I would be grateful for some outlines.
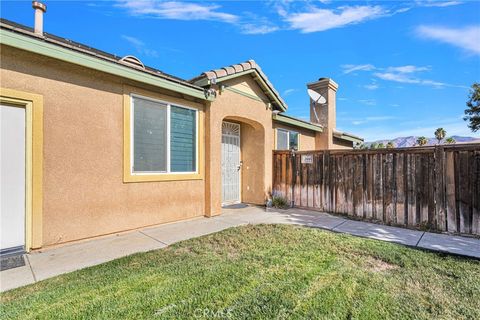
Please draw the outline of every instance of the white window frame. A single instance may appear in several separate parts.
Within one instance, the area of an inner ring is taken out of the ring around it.
[[[292,133],[296,133],[297,135],[297,149],[299,149],[300,145],[300,133],[296,131],[289,130],[280,128],[277,128],[277,136],[276,147],[275,145],[276,150],[290,150],[290,134]],[[287,134],[287,149],[278,149],[278,131],[286,132]]]
[[[144,96],[137,94],[130,94],[130,139],[131,143],[130,154],[130,165],[131,163],[130,171],[131,175],[137,176],[146,175],[168,175],[177,174],[181,175],[194,174],[199,174],[199,156],[198,152],[199,150],[199,114],[198,109],[179,104]],[[167,171],[134,171],[134,152],[135,148],[134,143],[135,143],[134,136],[134,120],[135,116],[134,109],[134,98],[137,98],[147,100],[165,105],[167,109],[167,143],[166,164]],[[170,155],[171,157],[170,143],[171,115],[171,106],[182,108],[195,111],[195,167],[196,171],[172,172],[171,169],[171,162]]]

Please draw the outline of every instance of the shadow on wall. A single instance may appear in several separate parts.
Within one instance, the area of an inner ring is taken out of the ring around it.
[[[241,176],[241,202],[264,205],[266,197],[265,182],[265,128],[259,123],[255,121],[241,117],[226,117],[222,120],[238,123],[240,124],[240,143],[242,167]]]

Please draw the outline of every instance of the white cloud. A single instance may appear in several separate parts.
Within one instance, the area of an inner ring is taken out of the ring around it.
[[[377,72],[373,74],[383,80],[391,81],[395,82],[431,86],[435,88],[451,87],[462,88],[467,88],[467,86],[458,85],[450,84],[432,80],[426,79],[422,79],[400,72],[396,73],[392,72]]]
[[[284,91],[282,95],[285,96],[287,96],[291,94],[296,91],[298,90],[296,89],[291,88],[293,89],[288,89]]]
[[[365,105],[372,106],[376,105],[377,103],[375,99],[361,99],[357,101]]]
[[[284,12],[285,19],[290,25],[291,29],[297,29],[304,33],[323,31],[348,25],[355,24],[380,17],[385,15],[388,12],[380,6],[343,6],[334,10],[332,9],[322,9],[315,7],[311,8],[308,12],[288,14],[289,13]]]
[[[158,57],[158,53],[156,50],[150,49],[147,48],[144,42],[137,38],[130,36],[126,35],[122,35],[121,37],[132,45],[135,49],[138,54],[144,55],[150,57]]]
[[[358,71],[372,72],[375,77],[383,80],[401,83],[416,84],[430,86],[436,88],[451,87],[466,88],[466,86],[450,84],[428,79],[422,79],[416,76],[417,73],[428,71],[432,68],[425,66],[421,66],[409,65],[399,66],[377,67],[371,64],[363,64],[359,65],[348,64],[344,65],[341,65],[344,75]],[[364,85],[363,87],[369,90],[375,90],[379,88],[374,78],[372,84]]]
[[[446,7],[458,5],[464,3],[460,1],[452,1],[432,0],[424,0],[422,1],[416,1],[417,5],[427,7]]]
[[[419,67],[412,65],[406,65],[404,66],[392,67],[388,67],[387,70],[391,72],[408,73],[412,73],[417,72],[426,71],[430,69],[429,67]]]
[[[420,80],[412,78],[410,76],[400,73],[394,73],[386,72],[382,73],[378,72],[373,74],[381,79],[403,83],[420,83]]]
[[[243,34],[265,34],[277,31],[279,27],[273,24],[270,19],[264,18],[248,12],[244,12],[242,16],[221,11],[221,6],[214,4],[207,4],[199,2],[191,2],[169,1],[164,2],[151,0],[120,0],[117,5],[127,10],[130,14],[138,16],[145,16],[162,19],[183,20],[200,20],[217,21],[236,25]]]
[[[277,26],[265,24],[247,23],[245,23],[240,26],[242,33],[247,34],[265,34],[274,32],[280,29]]]
[[[374,117],[366,117],[361,119],[355,120],[352,121],[352,124],[355,125],[365,124],[371,122],[379,122],[391,120],[396,118],[392,116],[376,116]]]
[[[423,25],[418,27],[417,27],[416,31],[418,36],[430,39],[449,44],[460,48],[468,52],[475,54],[480,54],[480,25],[474,26],[470,26],[462,28],[453,28],[438,26],[427,26]]]
[[[151,0],[126,0],[119,2],[119,6],[128,10],[131,14],[138,15],[147,15],[160,18],[179,20],[208,20],[219,21],[229,23],[234,23],[240,20],[238,16],[228,13],[219,11],[220,5],[197,3],[193,3],[173,1],[159,2]]]
[[[348,65],[344,65],[340,66],[344,69],[343,72],[344,74],[348,74],[357,71],[371,71],[375,69],[375,68],[376,67],[371,64],[364,64],[360,65],[346,64]]]
[[[379,86],[375,83],[371,83],[373,84],[364,85],[363,87],[369,90],[375,90],[379,88]]]

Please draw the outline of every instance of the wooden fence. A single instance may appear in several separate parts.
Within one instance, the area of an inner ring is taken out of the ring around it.
[[[294,206],[347,215],[359,219],[378,221],[386,224],[412,228],[480,235],[480,144],[460,145],[414,148],[371,150],[340,150],[301,152],[275,151],[273,155],[273,193],[286,197]]]

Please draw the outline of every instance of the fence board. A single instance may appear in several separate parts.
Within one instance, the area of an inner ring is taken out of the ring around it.
[[[367,220],[377,220],[384,223],[414,228],[428,228],[435,230],[480,235],[480,144],[417,148],[370,150],[341,150],[297,152],[293,156],[290,152],[275,151],[273,155],[273,192],[284,196],[295,205],[335,213],[348,215]],[[313,154],[313,164],[301,163],[301,154]]]

